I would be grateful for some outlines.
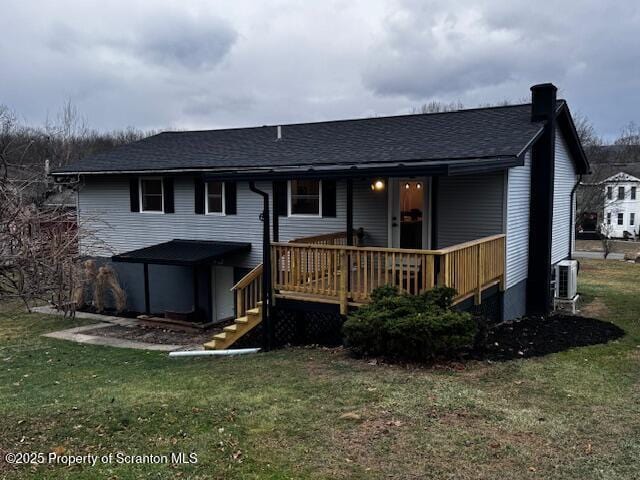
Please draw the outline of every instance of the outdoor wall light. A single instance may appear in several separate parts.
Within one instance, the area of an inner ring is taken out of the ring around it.
[[[384,190],[385,186],[384,180],[378,179],[371,184],[371,189],[374,191],[380,191]]]
[[[417,183],[417,186],[416,184],[417,189],[421,189],[422,188],[422,184],[421,183]]]

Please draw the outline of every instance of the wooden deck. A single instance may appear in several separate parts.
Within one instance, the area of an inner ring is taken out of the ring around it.
[[[505,266],[504,235],[496,235],[437,250],[416,250],[350,246],[329,243],[315,244],[298,241],[287,243],[276,243],[272,245],[272,283],[276,297],[339,304],[342,313],[346,313],[348,305],[359,305],[369,301],[371,292],[378,286],[391,285],[408,294],[418,294],[438,286],[448,286],[457,290],[456,303],[474,296],[475,303],[480,303],[483,291],[495,285],[503,287]]]
[[[417,250],[348,246],[344,232],[300,239],[287,243],[274,243],[271,248],[272,266],[272,285],[274,297],[319,303],[330,303],[339,305],[341,314],[346,314],[349,306],[359,306],[368,302],[374,288],[385,285],[391,285],[408,294],[419,294],[438,286],[453,287],[457,292],[454,303],[473,297],[476,304],[482,303],[482,291],[495,285],[504,286],[505,257],[505,235],[496,235],[438,250]],[[204,347],[214,349],[226,349],[261,322],[263,265],[259,264],[232,288],[236,302],[236,320]]]

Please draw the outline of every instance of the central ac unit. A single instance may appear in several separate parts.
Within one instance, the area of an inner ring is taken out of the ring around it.
[[[563,260],[555,265],[555,289],[554,294],[555,298],[570,300],[576,296],[577,292],[577,284],[578,262],[575,260]]]

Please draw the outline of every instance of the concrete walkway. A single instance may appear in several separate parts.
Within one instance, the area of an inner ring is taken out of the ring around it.
[[[162,344],[143,342],[113,337],[87,334],[83,332],[117,325],[134,328],[138,326],[135,320],[121,317],[109,316],[83,312],[76,312],[76,318],[95,320],[99,320],[99,323],[77,327],[49,333],[42,335],[45,337],[71,341],[78,343],[113,347],[166,352],[182,350],[200,350],[204,347],[200,345],[190,345]],[[32,311],[43,314],[62,315],[59,311],[49,306],[35,307]]]
[[[604,259],[603,252],[593,251],[574,251],[573,256],[577,258],[596,259]],[[624,260],[624,253],[610,253],[607,258],[609,260]]]

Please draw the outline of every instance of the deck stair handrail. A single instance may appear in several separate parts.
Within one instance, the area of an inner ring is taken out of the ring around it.
[[[457,289],[456,303],[474,296],[476,304],[481,302],[482,291],[494,285],[504,286],[505,234],[491,236],[436,250],[406,249],[301,243],[272,243],[272,285],[281,294],[312,295],[318,301],[340,304],[341,310],[344,314],[349,304],[358,304],[368,302],[372,289],[382,285],[395,285],[400,291],[416,295],[437,286],[447,286]]]
[[[261,263],[253,269],[231,288],[231,291],[235,293],[236,317],[240,317],[245,316],[247,311],[256,308],[262,297],[262,284],[263,264]]]

